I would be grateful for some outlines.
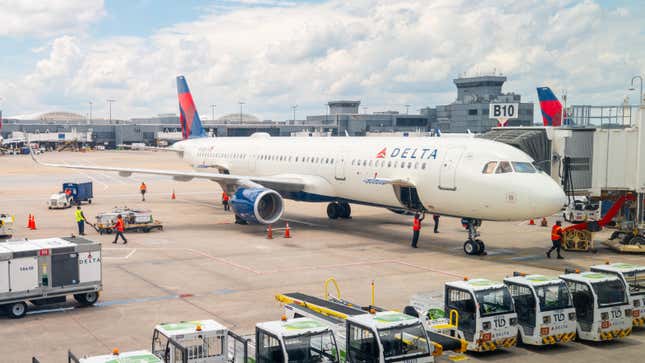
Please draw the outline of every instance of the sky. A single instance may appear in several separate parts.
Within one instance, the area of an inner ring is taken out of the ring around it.
[[[226,0],[214,1],[178,0],[47,0],[0,0],[0,105],[5,117],[54,111],[69,111],[87,115],[92,101],[93,117],[107,117],[107,99],[115,99],[111,110],[114,118],[148,117],[164,113],[177,113],[175,76],[185,74],[202,119],[211,119],[211,105],[215,105],[215,117],[239,111],[239,101],[244,102],[244,111],[265,119],[282,120],[292,118],[292,106],[297,104],[297,117],[324,113],[329,99],[361,99],[361,111],[404,111],[407,103],[411,113],[424,107],[450,103],[457,97],[452,79],[461,75],[502,74],[509,77],[503,91],[522,94],[523,100],[536,101],[536,86],[551,86],[558,96],[566,91],[569,104],[620,105],[628,95],[632,104],[638,103],[637,92],[629,91],[631,77],[645,72],[645,1],[574,0],[348,0]]]

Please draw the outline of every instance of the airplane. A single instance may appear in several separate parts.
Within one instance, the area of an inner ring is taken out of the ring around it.
[[[549,87],[538,87],[537,90],[544,126],[553,126],[555,127],[565,125],[571,124],[569,116],[563,108],[561,103]]]
[[[351,203],[386,208],[395,212],[403,210],[464,218],[469,237],[464,244],[464,250],[468,255],[485,254],[485,246],[477,230],[482,221],[516,221],[551,215],[561,210],[567,200],[562,188],[548,175],[536,169],[530,156],[508,144],[477,138],[427,137],[323,137],[319,138],[273,137],[266,133],[256,133],[248,137],[207,137],[185,78],[178,75],[177,80],[181,128],[184,139],[163,150],[175,152],[193,167],[195,171],[184,171],[47,163],[38,161],[32,153],[33,160],[45,166],[117,172],[124,177],[135,173],[169,176],[179,181],[205,179],[219,183],[226,192],[232,194],[230,203],[238,221],[271,225],[281,219],[285,209],[284,199],[308,202],[327,203],[327,214],[330,219],[351,218]]]

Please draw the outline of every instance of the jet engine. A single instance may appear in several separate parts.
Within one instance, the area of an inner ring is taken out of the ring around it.
[[[241,218],[247,222],[251,223],[272,224],[278,221],[282,216],[284,209],[284,205],[283,198],[275,190],[264,188],[239,188],[235,193],[231,199],[231,206],[234,212]]]

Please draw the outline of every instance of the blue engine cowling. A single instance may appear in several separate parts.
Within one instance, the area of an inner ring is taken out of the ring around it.
[[[275,190],[264,188],[238,188],[231,199],[231,206],[234,212],[241,218],[247,222],[251,223],[272,224],[278,221],[283,214],[284,208],[283,198]]]

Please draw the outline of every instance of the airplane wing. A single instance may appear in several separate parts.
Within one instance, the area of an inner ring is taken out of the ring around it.
[[[77,169],[83,170],[106,171],[116,172],[121,176],[128,177],[134,174],[140,174],[168,176],[178,181],[189,181],[193,179],[205,179],[217,182],[226,185],[232,185],[250,187],[259,187],[263,186],[273,188],[279,191],[290,192],[294,192],[303,191],[308,183],[305,179],[297,176],[263,177],[257,177],[205,172],[150,169],[128,168],[71,164],[46,163],[40,161],[35,157],[34,153],[30,153],[33,160],[37,163],[44,166]]]
[[[179,149],[177,149],[170,147],[159,147],[131,145],[123,144],[119,144],[121,145],[116,145],[119,147],[134,150],[160,151],[169,152],[173,152],[177,153],[181,156],[183,155],[184,151]]]

